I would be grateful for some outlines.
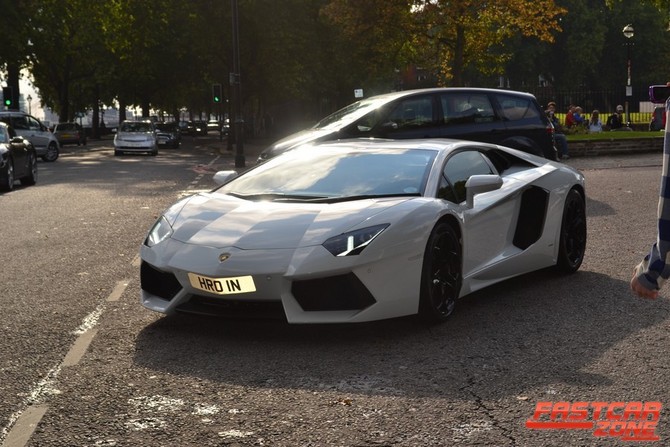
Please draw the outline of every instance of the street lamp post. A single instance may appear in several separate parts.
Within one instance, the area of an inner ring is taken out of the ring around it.
[[[634,30],[633,25],[629,24],[624,27],[622,31],[624,36],[629,41],[626,43],[627,49],[627,74],[626,95],[625,110],[627,122],[627,125],[630,126],[630,122],[629,99],[632,95],[631,74],[631,48],[632,42],[629,40],[632,39],[634,35]]]
[[[239,28],[238,5],[238,0],[231,0],[232,16],[233,52],[233,73],[230,74],[230,79],[231,89],[234,89],[234,102],[235,114],[234,131],[236,146],[235,163],[235,167],[245,167],[244,142],[244,122],[242,114],[242,104],[240,67],[239,44]]]

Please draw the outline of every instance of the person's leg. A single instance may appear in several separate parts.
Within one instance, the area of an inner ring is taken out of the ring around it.
[[[555,139],[560,158],[569,158],[567,140],[565,135],[563,134],[558,133],[554,134]]]

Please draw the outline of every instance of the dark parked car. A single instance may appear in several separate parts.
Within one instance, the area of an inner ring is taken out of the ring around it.
[[[67,144],[86,145],[86,136],[84,131],[79,124],[72,122],[66,123],[57,123],[52,131],[61,145]]]
[[[361,137],[374,137],[396,139],[429,138],[453,138],[500,144],[553,160],[558,159],[553,136],[555,130],[533,95],[516,91],[476,88],[433,88],[395,92],[368,98],[354,103],[323,119],[313,127],[289,136],[275,143],[260,154],[259,162],[302,144]]]
[[[207,135],[207,122],[205,121],[200,120],[199,120],[192,121],[193,128],[192,131],[192,135]]]
[[[156,123],[156,137],[157,145],[169,147],[174,148],[178,148],[181,142],[181,133],[177,124],[178,123],[171,122],[169,123]]]
[[[37,154],[33,145],[27,140],[22,137],[17,135],[12,127],[3,122],[0,122],[0,190],[7,191],[11,191],[14,187],[15,181],[19,180],[22,185],[35,185],[37,178]]]

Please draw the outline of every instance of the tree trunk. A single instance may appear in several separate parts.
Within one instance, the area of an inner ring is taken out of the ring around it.
[[[456,27],[456,36],[452,66],[452,72],[453,76],[452,81],[452,85],[458,87],[463,85],[464,61],[465,35],[464,29],[462,25],[458,24]]]

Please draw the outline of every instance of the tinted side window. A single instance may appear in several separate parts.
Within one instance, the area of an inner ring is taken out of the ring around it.
[[[442,172],[440,187],[438,193],[438,197],[455,203],[460,203],[466,200],[466,193],[465,184],[471,175],[479,175],[494,174],[489,164],[483,155],[479,151],[472,150],[456,153],[448,159]]]
[[[393,121],[397,126],[397,130],[428,127],[433,127],[437,125],[434,110],[432,96],[420,96],[422,97],[410,98],[400,101],[391,112],[386,121]]]
[[[446,93],[441,96],[441,101],[445,124],[466,124],[488,122],[494,121],[495,117],[494,109],[487,95],[480,93]]]
[[[18,116],[16,117],[12,117],[12,126],[17,130],[28,130],[29,128],[28,122],[25,116]]]
[[[511,96],[511,95],[498,94],[497,98],[502,109],[503,116],[510,121],[515,121],[538,117],[540,112],[536,106],[534,101],[528,98]]]

